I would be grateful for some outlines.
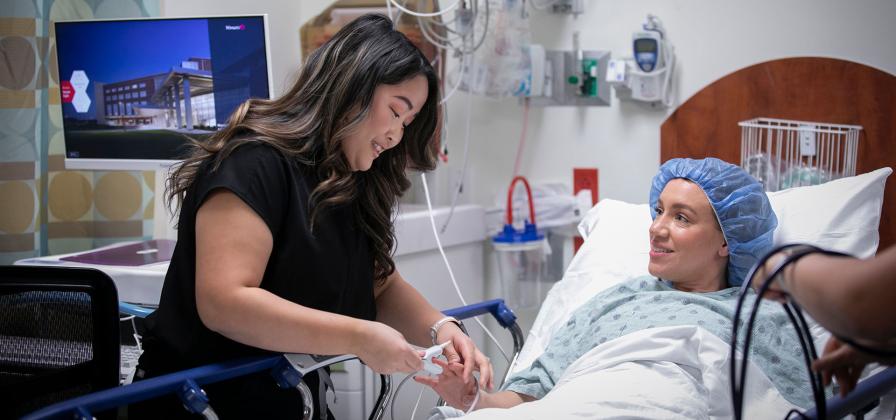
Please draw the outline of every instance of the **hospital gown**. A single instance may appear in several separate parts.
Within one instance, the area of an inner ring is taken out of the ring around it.
[[[512,375],[505,383],[502,389],[541,398],[553,388],[568,366],[591,349],[604,343],[637,331],[658,327],[686,325],[698,325],[728,343],[731,336],[731,322],[738,297],[739,288],[729,288],[714,292],[698,293],[680,291],[653,277],[646,276],[624,282],[596,295],[574,312],[567,323],[552,338],[544,353],[527,368]],[[750,360],[757,364],[789,402],[802,407],[812,406],[811,389],[797,336],[786,314],[778,305],[766,302],[761,307],[751,339]],[[751,294],[745,303],[747,308],[751,307],[756,295]]]

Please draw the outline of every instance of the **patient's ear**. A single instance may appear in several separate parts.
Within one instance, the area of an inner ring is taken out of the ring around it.
[[[729,252],[728,248],[727,243],[724,243],[720,249],[719,249],[718,253],[720,257],[725,257],[729,256]]]

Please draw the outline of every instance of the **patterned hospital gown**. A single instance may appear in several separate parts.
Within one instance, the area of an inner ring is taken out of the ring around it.
[[[564,327],[553,336],[545,352],[534,361],[532,365],[508,378],[503,389],[541,398],[554,387],[567,367],[584,354],[598,345],[634,332],[655,327],[690,325],[700,326],[724,341],[729,343],[731,335],[731,324],[740,288],[729,288],[714,292],[703,293],[685,292],[677,290],[667,283],[646,275],[627,281],[599,293],[575,311]],[[797,335],[786,314],[777,303],[763,302],[755,324],[751,341],[750,360],[758,365],[788,401],[802,407],[812,406],[810,385]],[[745,303],[742,319],[755,300],[753,293]]]

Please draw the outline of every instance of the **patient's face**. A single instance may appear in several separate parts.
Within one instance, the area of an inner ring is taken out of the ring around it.
[[[683,179],[674,179],[669,182],[661,193],[655,210],[657,215],[649,230],[651,247],[648,271],[655,276],[673,282],[677,289],[690,291],[708,291],[719,290],[724,287],[728,252],[722,232],[706,195],[698,185]]]

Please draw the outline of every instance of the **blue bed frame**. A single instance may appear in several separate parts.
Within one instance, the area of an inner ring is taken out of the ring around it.
[[[211,418],[216,418],[201,386],[261,371],[269,371],[280,387],[299,389],[305,402],[305,407],[311,407],[310,392],[301,379],[303,375],[324,366],[356,358],[351,355],[320,357],[305,355],[286,354],[274,356],[248,358],[202,366],[157,377],[63,401],[46,407],[25,416],[22,420],[55,419],[93,419],[92,414],[169,394],[177,394],[189,411]],[[514,362],[522,347],[524,339],[514,314],[501,298],[443,311],[447,315],[460,319],[465,319],[486,314],[492,315],[502,327],[508,330],[513,337],[514,347]],[[388,376],[381,375],[381,391],[374,409],[369,418],[378,420],[383,417],[391,389],[391,383]],[[144,318],[151,310],[121,302],[119,310],[123,313]]]

